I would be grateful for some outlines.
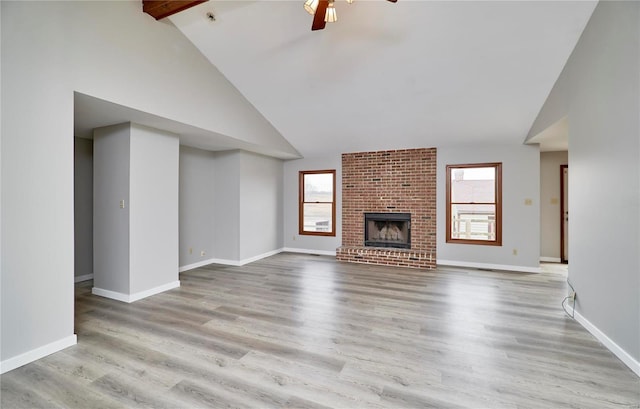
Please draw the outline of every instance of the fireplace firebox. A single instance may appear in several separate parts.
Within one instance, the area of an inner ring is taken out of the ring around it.
[[[364,245],[372,247],[386,247],[411,249],[411,244],[410,236],[411,228],[411,213],[364,213],[364,236]]]

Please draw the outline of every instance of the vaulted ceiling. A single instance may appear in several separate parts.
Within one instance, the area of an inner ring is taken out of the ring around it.
[[[437,146],[448,144],[521,143],[570,55],[596,4],[592,1],[422,1],[400,0],[395,4],[380,0],[335,1],[339,19],[321,31],[310,31],[312,18],[303,10],[303,0],[224,1],[212,0],[169,17],[171,21],[279,131],[304,156],[317,156],[333,152]],[[206,13],[214,13],[215,20],[208,18]]]

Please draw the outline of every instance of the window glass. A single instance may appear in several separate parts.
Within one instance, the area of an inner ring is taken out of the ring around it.
[[[299,176],[300,181],[299,228],[299,234],[312,235],[328,235],[335,236],[335,227],[334,223],[335,215],[335,170],[325,170],[323,171],[301,171]]]
[[[482,244],[501,245],[501,163],[492,163],[488,164],[447,165],[447,242],[457,242],[467,244]]]

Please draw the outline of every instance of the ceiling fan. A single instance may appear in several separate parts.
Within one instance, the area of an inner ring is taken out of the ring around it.
[[[304,4],[305,11],[314,16],[311,29],[312,31],[324,29],[327,22],[334,22],[338,20],[334,6],[334,0],[306,0]],[[386,0],[395,4],[398,0]],[[346,0],[349,4],[353,3],[353,0]]]

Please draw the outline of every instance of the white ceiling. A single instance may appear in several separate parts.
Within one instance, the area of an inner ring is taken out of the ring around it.
[[[283,159],[296,159],[298,155],[288,154],[280,149],[244,142],[234,138],[156,115],[111,102],[78,92],[74,92],[74,136],[82,138],[93,139],[93,129],[128,122],[130,122],[179,134],[180,144],[211,151],[217,151],[241,149]]]
[[[526,144],[539,144],[541,152],[552,151],[568,151],[568,117],[565,116],[538,134],[528,140]]]
[[[312,156],[336,152],[433,146],[464,143],[505,142],[522,143],[575,45],[595,6],[596,1],[422,1],[400,0],[395,4],[380,0],[357,0],[349,6],[345,0],[336,0],[338,22],[327,25],[326,30],[311,32],[312,17],[303,10],[303,0],[222,1],[211,0],[169,18],[303,156]],[[212,22],[205,15],[211,10],[217,20]]]

